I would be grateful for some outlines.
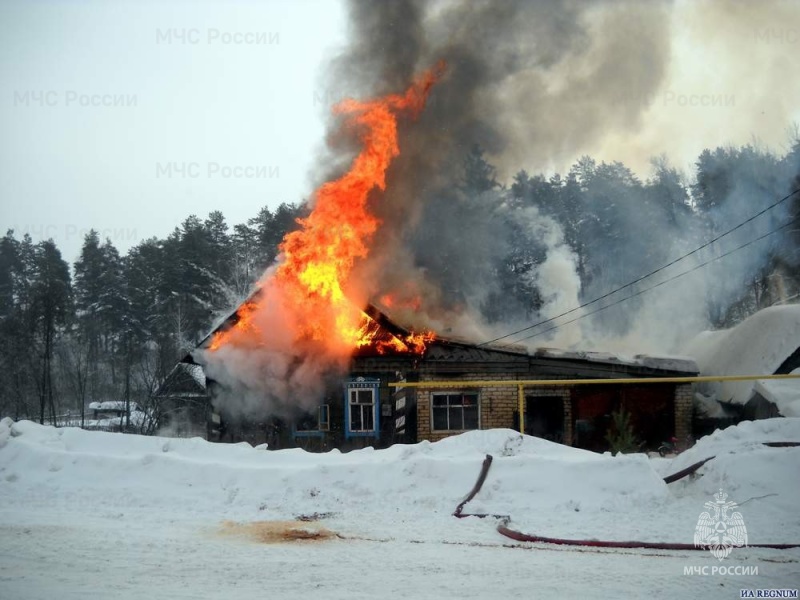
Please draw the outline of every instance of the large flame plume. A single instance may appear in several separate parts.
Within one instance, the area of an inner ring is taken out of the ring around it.
[[[398,116],[403,113],[415,118],[423,109],[430,90],[444,69],[441,63],[417,78],[404,94],[395,94],[368,101],[346,100],[336,106],[333,111],[344,118],[345,126],[357,132],[362,146],[348,172],[338,179],[324,184],[315,193],[312,213],[299,221],[301,228],[286,236],[280,246],[281,260],[259,283],[260,291],[238,309],[236,325],[214,335],[209,347],[212,352],[229,345],[249,348],[269,346],[272,333],[261,326],[259,316],[263,311],[278,311],[290,324],[296,343],[322,345],[335,353],[345,354],[370,345],[380,352],[406,352],[421,353],[433,334],[424,333],[385,337],[380,334],[380,328],[347,293],[356,286],[350,279],[354,264],[369,254],[371,241],[381,222],[370,211],[369,203],[371,192],[385,189],[387,168],[398,154]]]

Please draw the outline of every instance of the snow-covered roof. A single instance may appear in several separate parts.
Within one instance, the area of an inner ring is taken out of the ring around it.
[[[774,374],[800,346],[800,305],[787,305],[767,308],[754,314],[735,327],[727,330],[702,332],[685,349],[686,354],[694,357],[702,375],[760,375]],[[704,385],[706,395],[716,395],[717,401],[746,404],[753,396],[755,381],[728,382]],[[789,404],[793,393],[800,393],[800,380],[790,380],[783,382],[761,383],[762,396],[771,399],[767,394],[779,401],[772,400],[785,416],[782,407],[788,404],[782,399],[786,393]]]
[[[126,401],[104,401],[102,402],[92,402],[88,405],[90,410],[107,411],[126,411]],[[131,411],[139,410],[138,406],[135,402],[131,402],[130,407]]]
[[[201,365],[192,363],[178,362],[155,392],[155,396],[164,398],[171,397],[179,397],[183,398],[192,397],[196,397],[201,398],[207,396],[207,383],[205,373]]]
[[[686,356],[655,356],[640,354],[630,357],[623,356],[605,352],[577,351],[570,351],[551,348],[539,348],[532,354],[536,357],[587,361],[608,364],[615,364],[691,373],[698,373],[698,367],[693,358]]]
[[[186,364],[185,370],[202,388],[206,388],[206,377],[205,373],[203,369],[200,365],[196,364]]]
[[[59,422],[62,427],[83,427],[87,429],[114,429],[127,424],[127,418],[123,415],[114,417],[99,419],[84,419],[82,423],[80,418],[75,416]],[[147,414],[137,409],[131,411],[130,416],[130,424],[136,427],[140,427],[146,422]],[[136,408],[136,405],[132,403],[132,407]],[[102,404],[95,402],[97,405]]]
[[[754,391],[761,395],[762,397],[776,405],[781,414],[786,417],[800,417],[800,380],[767,380],[765,381],[757,381],[754,387]],[[791,373],[800,375],[800,369],[796,369]]]

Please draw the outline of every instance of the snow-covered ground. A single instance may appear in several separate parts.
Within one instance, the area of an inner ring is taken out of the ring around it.
[[[309,598],[538,598],[651,597],[739,598],[739,589],[800,588],[800,550],[736,549],[722,563],[706,551],[612,550],[518,543],[499,535],[494,519],[455,519],[451,513],[474,485],[486,452],[495,458],[483,489],[464,511],[511,515],[511,526],[521,531],[555,537],[692,543],[698,517],[719,487],[740,505],[751,543],[800,543],[800,448],[769,448],[764,441],[800,441],[800,418],[748,422],[700,440],[694,447],[673,459],[599,455],[502,430],[472,432],[438,442],[343,453],[310,454],[300,450],[265,451],[245,445],[212,444],[199,439],[171,439],[47,427],[4,419],[0,424],[0,598]],[[313,514],[323,518],[297,526],[312,532],[322,527],[337,535],[321,540],[267,542],[251,535],[253,523],[292,521]],[[718,456],[692,477],[666,486],[661,478],[710,455]],[[757,567],[759,574],[686,575],[685,567]]]

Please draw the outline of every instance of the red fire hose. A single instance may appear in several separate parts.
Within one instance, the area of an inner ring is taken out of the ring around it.
[[[456,518],[474,517],[483,518],[492,517],[501,520],[496,529],[499,533],[513,540],[525,542],[534,542],[575,546],[615,548],[638,548],[672,550],[706,550],[706,546],[683,543],[628,541],[580,540],[547,537],[519,532],[508,527],[512,517],[507,515],[487,514],[467,514],[463,513],[464,506],[475,497],[482,487],[486,479],[493,460],[492,456],[487,454],[482,464],[481,471],[475,484],[472,489],[462,502],[457,506],[453,514]],[[674,474],[664,478],[665,483],[669,484],[697,471],[702,465],[716,457],[712,456],[696,463]],[[799,548],[800,544],[748,544],[749,547],[778,549]],[[771,442],[764,445],[775,447],[787,447],[800,446],[798,442]]]

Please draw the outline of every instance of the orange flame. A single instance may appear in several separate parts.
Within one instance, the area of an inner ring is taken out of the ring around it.
[[[252,300],[248,300],[237,309],[236,320],[235,324],[226,330],[217,332],[213,335],[209,346],[209,350],[216,350],[229,341],[236,335],[246,335],[252,337],[256,337],[260,335],[260,331],[254,322],[253,315],[258,309],[258,304]]]
[[[356,346],[358,349],[368,347],[374,349],[378,354],[397,353],[404,353],[423,354],[431,341],[435,339],[435,334],[431,332],[400,334],[394,334],[384,331],[377,322],[365,313],[362,313],[362,321]]]
[[[440,64],[420,76],[406,92],[367,101],[345,100],[334,107],[334,112],[344,116],[345,123],[358,131],[363,147],[355,158],[349,171],[337,180],[325,183],[316,191],[313,211],[305,219],[297,219],[302,228],[286,235],[280,246],[283,259],[273,274],[273,283],[281,290],[287,308],[297,315],[297,339],[322,342],[329,346],[356,349],[372,344],[380,351],[421,352],[433,334],[410,334],[406,340],[392,335],[393,342],[378,339],[375,322],[350,302],[345,293],[354,264],[368,255],[370,242],[380,223],[368,209],[368,196],[374,189],[385,190],[385,173],[391,162],[399,153],[397,138],[397,115],[406,112],[415,118],[424,107],[430,89],[442,74],[444,65]],[[226,344],[263,335],[252,322],[260,307],[259,300],[243,304],[237,312],[238,322],[229,329],[215,333],[209,348],[214,351]]]
[[[416,295],[408,298],[401,298],[391,294],[385,294],[380,297],[379,302],[388,309],[399,308],[408,309],[418,311],[422,309],[422,298]]]

